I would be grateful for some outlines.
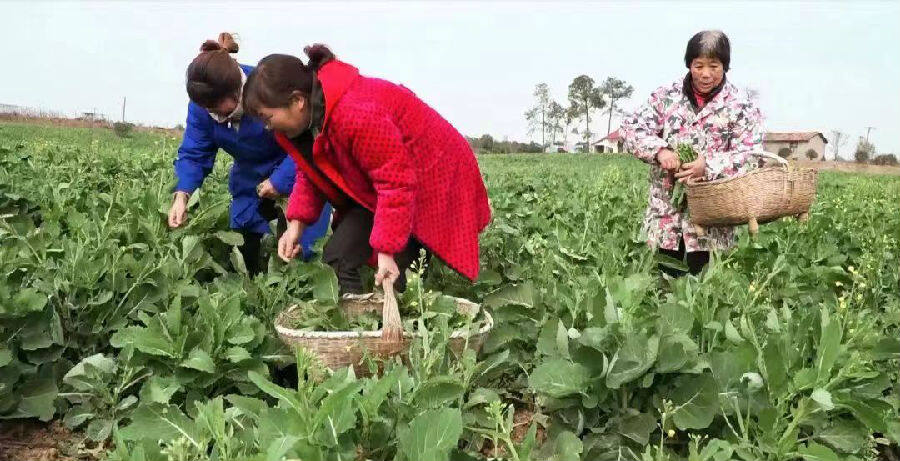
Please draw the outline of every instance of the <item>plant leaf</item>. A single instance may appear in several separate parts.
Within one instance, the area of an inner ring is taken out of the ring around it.
[[[450,404],[460,398],[465,393],[465,388],[456,378],[448,377],[436,377],[422,384],[416,391],[412,398],[413,405],[421,409],[427,409],[436,408]]]
[[[632,440],[642,445],[648,444],[650,434],[657,428],[657,419],[652,415],[644,413],[638,413],[629,415],[624,417],[619,424],[619,434]]]
[[[215,233],[216,238],[228,245],[235,246],[240,246],[244,244],[244,240],[242,234],[232,231],[220,231]]]
[[[704,429],[709,427],[719,410],[718,397],[718,391],[715,380],[711,375],[707,374],[692,376],[685,376],[677,381],[671,398],[677,409],[674,413],[673,420],[677,427],[682,430],[693,429]]]
[[[839,461],[838,456],[829,448],[812,441],[806,446],[801,446],[799,452],[805,461]]]
[[[414,418],[405,432],[401,433],[398,442],[398,447],[408,461],[447,461],[451,450],[455,448],[462,433],[462,416],[459,409],[451,408],[446,408],[425,411]]]
[[[833,426],[818,432],[815,435],[816,438],[835,449],[845,453],[857,453],[862,450],[867,446],[869,432],[865,427],[855,421],[839,420]]]
[[[282,400],[287,403],[296,411],[303,411],[305,410],[297,397],[295,392],[281,387],[273,383],[255,371],[250,371],[248,374],[248,378],[262,391],[271,396]]]
[[[356,422],[354,403],[362,384],[358,382],[353,382],[334,392],[323,400],[318,408],[314,419],[313,426],[318,428],[317,439],[330,447],[336,447],[339,443],[339,436],[354,427]]]
[[[550,460],[554,461],[580,461],[584,447],[582,441],[573,433],[569,431],[563,431],[557,435],[554,441],[554,453]]]
[[[811,398],[821,406],[824,410],[828,411],[834,409],[834,406],[830,392],[822,388],[816,388],[812,393]]]
[[[625,342],[615,355],[606,378],[607,386],[614,389],[618,388],[641,377],[652,367],[657,358],[659,342],[659,338],[655,336],[648,338],[638,334],[627,335]]]
[[[534,369],[528,379],[529,385],[534,390],[548,395],[552,397],[559,398],[583,392],[587,385],[589,378],[588,368],[565,359],[558,358],[544,362]]]
[[[56,411],[54,404],[58,394],[58,389],[52,373],[48,371],[24,383],[22,387],[21,401],[19,403],[16,417],[35,417],[43,421],[49,421],[54,415]]]
[[[209,373],[215,373],[215,364],[213,360],[206,351],[198,347],[192,350],[187,360],[182,362],[182,366],[204,372]]]
[[[142,405],[137,408],[131,416],[131,423],[119,431],[121,437],[126,440],[150,440],[157,441],[184,438],[197,449],[205,448],[206,439],[193,421],[191,421],[176,405]]]
[[[822,315],[822,329],[818,347],[818,353],[816,361],[819,383],[826,382],[831,376],[831,371],[840,352],[842,333],[840,324],[836,319],[830,318],[823,308]]]
[[[496,308],[508,305],[517,305],[531,308],[534,304],[534,298],[533,287],[531,283],[523,283],[523,284],[507,286],[485,297],[484,303],[485,307],[492,308]]]

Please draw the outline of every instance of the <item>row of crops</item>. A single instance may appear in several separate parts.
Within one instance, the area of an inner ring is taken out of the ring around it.
[[[85,439],[85,446],[104,445],[109,460],[469,460],[495,458],[518,460],[866,460],[896,452],[900,423],[900,179],[823,172],[809,223],[788,220],[764,226],[756,241],[742,234],[737,250],[717,256],[702,277],[663,281],[639,233],[647,188],[647,168],[632,158],[613,156],[486,156],[480,160],[496,217],[482,239],[482,277],[472,286],[437,264],[411,283],[411,296],[440,292],[477,301],[492,313],[495,324],[480,352],[454,355],[447,348],[450,328],[428,320],[437,314],[421,308],[409,324],[427,334],[412,345],[407,363],[388,362],[380,377],[360,377],[347,368],[326,374],[309,355],[284,348],[271,327],[280,310],[297,301],[336,302],[336,277],[322,262],[284,264],[272,256],[266,272],[250,280],[237,248],[241,236],[228,230],[227,156],[222,154],[201,192],[193,196],[189,225],[173,232],[164,224],[173,181],[171,164],[178,139],[148,132],[121,139],[104,130],[1,124],[0,141],[0,419],[60,419]]]

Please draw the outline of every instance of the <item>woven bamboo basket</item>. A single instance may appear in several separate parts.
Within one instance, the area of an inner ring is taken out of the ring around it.
[[[690,219],[699,235],[705,235],[705,228],[748,224],[750,234],[756,235],[760,225],[788,216],[794,216],[804,222],[808,217],[809,209],[815,199],[817,184],[817,171],[813,169],[790,167],[787,161],[775,155],[761,151],[753,151],[754,155],[777,161],[779,166],[766,166],[736,177],[705,182],[701,181],[688,182],[686,189],[687,202]]]
[[[289,317],[300,307],[295,304],[282,312],[275,320],[275,328],[281,340],[288,345],[305,349],[317,357],[324,366],[333,370],[353,365],[358,375],[365,372],[360,365],[365,355],[377,359],[385,359],[395,356],[405,357],[411,342],[415,338],[414,334],[404,331],[401,341],[386,340],[382,336],[382,330],[370,331],[303,331],[287,327]],[[459,312],[475,316],[476,320],[471,325],[478,330],[471,332],[466,329],[455,330],[450,334],[449,347],[458,356],[466,348],[479,351],[486,335],[493,327],[493,317],[476,303],[460,298],[455,298]],[[387,300],[384,295],[374,294],[346,297],[341,300],[341,306],[348,316],[358,316],[365,312],[382,311]]]

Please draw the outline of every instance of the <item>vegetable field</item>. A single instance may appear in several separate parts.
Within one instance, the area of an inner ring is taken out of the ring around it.
[[[223,154],[192,205],[186,227],[172,231],[164,224],[173,182],[172,163],[179,139],[143,131],[122,139],[108,131],[0,123],[0,419],[60,420],[75,431],[74,444],[110,460],[480,460],[805,460],[809,461],[899,459],[900,419],[900,178],[823,172],[809,223],[783,221],[763,226],[755,241],[742,230],[738,249],[717,256],[702,277],[662,280],[656,259],[638,234],[647,194],[647,167],[633,158],[613,156],[487,156],[480,159],[496,218],[482,238],[482,277],[472,286],[438,264],[414,276],[405,300],[434,299],[439,293],[472,299],[491,311],[495,324],[480,353],[456,356],[447,350],[448,335],[457,324],[422,306],[404,324],[424,336],[410,350],[408,363],[387,363],[380,378],[359,378],[346,369],[325,374],[310,356],[283,348],[271,325],[279,311],[296,302],[335,303],[338,291],[333,271],[319,262],[285,264],[273,256],[265,273],[249,280],[238,250],[242,237],[228,229],[227,155]],[[323,314],[308,321],[317,325],[341,324]],[[264,242],[272,253],[275,242],[269,236]]]

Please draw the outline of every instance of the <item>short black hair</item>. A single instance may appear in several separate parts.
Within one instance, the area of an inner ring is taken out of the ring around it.
[[[716,30],[709,30],[699,32],[692,37],[688,42],[684,58],[686,67],[690,68],[692,61],[697,58],[702,57],[718,59],[723,65],[725,71],[728,72],[730,65],[730,42],[727,36],[722,31]]]

